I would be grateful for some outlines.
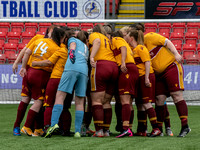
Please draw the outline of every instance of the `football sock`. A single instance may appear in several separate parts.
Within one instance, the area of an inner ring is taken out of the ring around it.
[[[54,105],[52,112],[51,123],[51,127],[52,127],[56,124],[58,124],[59,119],[63,109],[63,105],[59,104],[55,104],[57,105]]]
[[[31,109],[29,109],[26,121],[24,126],[30,128],[32,127],[34,122],[35,122],[35,118],[37,117],[38,113]]]
[[[132,129],[132,126],[134,118],[134,110],[131,110],[131,113],[129,123],[129,129],[133,130]]]
[[[104,125],[104,131],[105,131],[109,130],[112,118],[112,108],[106,108],[108,109],[104,109],[104,122],[103,127]]]
[[[137,132],[146,132],[147,128],[147,115],[146,111],[137,111],[137,117],[138,121]]]
[[[80,111],[76,110],[75,113],[75,133],[78,132],[80,133],[81,131],[81,127],[83,119],[84,111]]]
[[[156,106],[155,109],[157,118],[157,122],[158,128],[159,128],[161,132],[163,132],[162,127],[162,125],[164,121],[166,114],[166,112],[164,108],[166,106],[162,105],[164,106]]]
[[[98,131],[101,129],[103,129],[103,125],[104,115],[103,106],[101,105],[93,105],[92,107],[93,121],[94,119],[95,130]]]
[[[164,121],[165,125],[165,128],[170,127],[171,127],[170,120],[169,112],[168,109],[167,104],[163,105],[166,107],[164,108],[166,111],[166,116]]]
[[[122,118],[123,126],[123,130],[127,130],[129,127],[129,122],[131,114],[130,104],[126,104],[122,105]]]
[[[92,112],[85,112],[84,115],[84,122],[86,126],[87,129],[89,126],[90,126],[92,118]]]
[[[63,109],[63,110],[60,117],[59,123],[59,127],[62,128],[63,131],[65,132],[70,131],[72,118],[71,119],[71,114],[69,110],[70,109]]]
[[[117,125],[121,125],[122,119],[122,104],[117,102],[115,104],[115,112],[117,121]]]
[[[46,106],[46,108],[44,114],[44,126],[50,126],[51,124],[51,118],[53,107],[51,106]]]
[[[14,125],[14,129],[16,127],[20,127],[20,125],[24,117],[28,104],[23,102],[24,101],[21,101],[18,107],[17,113],[17,117],[15,122]]]
[[[179,115],[180,120],[181,118],[181,123],[182,127],[186,127],[184,126],[188,127],[188,119],[187,121],[188,114],[188,110],[187,105],[185,101],[186,100],[182,100],[180,101],[176,103],[175,103],[177,111]]]
[[[35,124],[34,128],[37,129],[43,129],[44,127],[44,107],[42,107],[37,115],[35,119]]]
[[[146,113],[147,113],[151,124],[153,129],[156,128],[157,128],[157,120],[156,113],[153,107],[152,107],[148,109],[147,108]]]

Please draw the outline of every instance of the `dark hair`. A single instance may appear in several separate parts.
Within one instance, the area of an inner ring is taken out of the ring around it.
[[[97,32],[102,34],[106,36],[106,32],[102,25],[101,24],[97,24],[93,29],[93,32]]]
[[[87,31],[83,31],[86,37],[87,40],[89,37],[89,35]]]
[[[112,37],[119,37],[123,38],[123,33],[119,30],[117,31],[116,31],[112,33]]]
[[[82,41],[82,42],[86,44],[87,39],[85,35],[84,31],[79,31],[77,35],[77,38]]]
[[[111,24],[109,23],[104,23],[103,27],[104,26],[107,26],[111,28],[113,31],[113,28]]]
[[[63,43],[66,45],[67,45],[68,41],[69,38],[73,37],[74,33],[74,31],[72,30],[67,30],[66,32],[65,30],[65,35],[66,35]]]
[[[140,30],[131,30],[129,33],[130,38],[131,37],[135,37],[134,38],[137,42],[137,44],[144,45],[144,36],[142,31]]]
[[[77,31],[81,31],[81,28],[77,27],[72,27],[68,29],[71,29],[69,30]]]
[[[60,41],[65,35],[65,30],[64,29],[55,27],[53,30],[52,35],[52,37],[51,37],[54,42],[59,46],[60,46],[61,42]]]
[[[66,31],[70,30],[70,28],[66,26],[62,26],[60,27]]]
[[[136,30],[141,30],[143,33],[145,30],[144,25],[141,23],[136,23],[129,26],[129,27]]]
[[[44,38],[48,38],[49,28],[50,27],[48,27],[45,32]]]
[[[57,28],[61,27],[58,25],[54,25],[54,24],[50,26],[46,29],[46,30],[44,38],[50,38],[48,35],[50,30],[56,28],[54,27],[59,27]]]

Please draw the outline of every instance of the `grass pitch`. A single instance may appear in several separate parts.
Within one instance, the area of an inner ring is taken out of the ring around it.
[[[73,137],[52,136],[51,138],[33,137],[29,137],[25,135],[18,137],[12,135],[13,127],[16,115],[18,105],[7,105],[2,104],[0,107],[0,150],[20,150],[24,149],[31,150],[61,150],[66,149],[85,150],[104,149],[135,150],[200,150],[200,106],[188,106],[189,114],[189,124],[192,131],[184,138],[180,138],[176,137],[179,134],[181,125],[176,110],[175,106],[168,106],[170,114],[171,122],[171,127],[175,137],[167,137],[168,136],[152,138],[146,137],[128,137],[119,139],[114,137],[118,134],[115,130],[116,120],[115,113],[113,112],[112,124],[110,129],[112,133],[113,133],[111,137],[102,138],[82,137],[77,139]],[[73,105],[71,111],[73,120],[72,125],[71,131],[74,131],[74,118],[75,110]],[[133,126],[133,131],[136,131],[137,121],[136,114],[137,114],[135,110],[135,116]],[[152,127],[148,123],[148,131],[150,132]],[[90,128],[94,129],[93,121]],[[21,127],[25,124],[23,120]]]

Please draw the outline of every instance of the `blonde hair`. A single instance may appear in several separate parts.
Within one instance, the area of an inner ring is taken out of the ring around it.
[[[112,30],[112,26],[109,24],[105,24],[107,25],[103,25],[104,28],[107,34],[111,35],[113,31]]]
[[[129,33],[129,26],[124,26],[124,27],[119,30],[123,33],[124,36],[124,33],[127,34]]]

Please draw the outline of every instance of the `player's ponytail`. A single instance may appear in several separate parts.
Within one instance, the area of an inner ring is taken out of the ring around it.
[[[145,32],[145,28],[143,24],[141,23],[137,23],[133,24],[129,26],[131,28],[129,29],[140,30],[144,33]]]
[[[138,37],[137,41],[138,45],[144,45],[144,35],[142,31],[141,30],[137,30],[138,32]]]
[[[134,37],[134,38],[138,45],[144,45],[144,36],[142,31],[140,30],[130,30],[129,35],[130,37]]]
[[[64,29],[55,27],[53,30],[51,39],[52,39],[59,47],[61,43],[61,39],[65,37],[65,30]]]
[[[68,41],[72,36],[73,38],[74,32],[73,30],[65,30],[65,35],[66,35],[63,43],[66,45],[68,44]]]
[[[105,25],[103,26],[106,32],[106,36],[110,39],[111,39],[111,37],[113,30],[112,32],[112,27],[108,25]]]

